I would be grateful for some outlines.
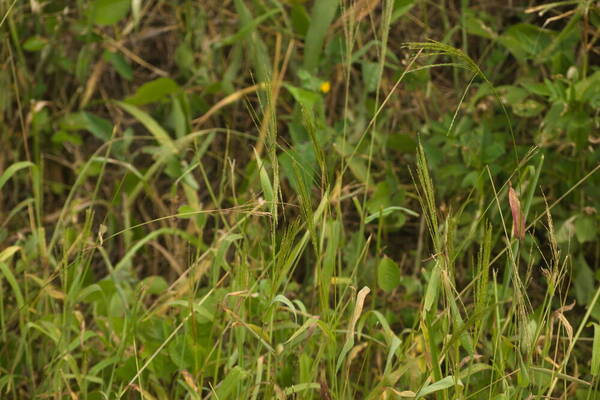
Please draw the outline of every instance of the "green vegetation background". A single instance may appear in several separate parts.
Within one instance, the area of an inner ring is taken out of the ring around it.
[[[0,0],[0,16],[0,398],[5,399],[410,399],[599,399],[600,349],[600,213],[600,9],[597,1],[255,0],[29,0]]]

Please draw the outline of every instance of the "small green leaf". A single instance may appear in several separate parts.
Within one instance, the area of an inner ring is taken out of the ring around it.
[[[391,21],[392,23],[404,15],[413,8],[414,4],[415,4],[415,0],[395,0],[394,3],[394,9],[392,14]]]
[[[312,316],[306,320],[304,324],[291,335],[288,340],[283,343],[286,345],[288,345],[292,343],[305,332],[309,330],[315,326],[318,322],[320,317],[316,316]]]
[[[591,374],[594,376],[598,376],[600,373],[600,325],[594,322],[594,334],[592,354],[591,369]]]
[[[596,220],[591,216],[587,216],[579,216],[575,221],[575,235],[580,243],[592,241],[596,238],[597,234],[597,227]]]
[[[592,106],[597,108],[596,102],[600,99],[600,70],[595,72],[586,78],[578,82],[574,86],[575,92],[575,96],[576,100],[586,102],[590,102]]]
[[[415,153],[417,145],[416,141],[406,133],[398,133],[389,135],[387,140],[387,144],[391,149],[403,152],[410,153]]]
[[[516,58],[521,60],[534,57],[550,44],[551,40],[550,31],[538,27],[534,25],[522,23],[511,26],[505,33],[500,36],[498,41],[508,49]]]
[[[188,219],[193,217],[196,215],[197,211],[196,209],[189,205],[181,205],[177,210],[177,217],[181,219]]]
[[[80,136],[76,134],[72,134],[64,130],[60,130],[52,135],[51,140],[54,143],[60,144],[67,143],[71,143],[78,146],[82,144],[82,140]]]
[[[180,70],[185,71],[193,71],[195,66],[195,59],[194,52],[190,45],[186,42],[182,42],[175,51],[174,58],[175,62]]]
[[[162,77],[144,84],[137,89],[135,93],[124,100],[127,103],[135,105],[143,105],[159,101],[166,97],[179,91],[181,89],[173,79]]]
[[[498,92],[500,93],[500,97],[503,103],[510,105],[523,102],[529,94],[527,90],[521,87],[512,85],[505,85],[497,88]]]
[[[167,290],[168,284],[164,278],[160,276],[149,276],[140,282],[141,288],[143,288],[146,293],[157,295],[162,293]]]
[[[109,140],[112,134],[113,125],[107,120],[87,112],[80,112],[76,113],[67,114],[64,118],[61,123],[62,128],[68,131],[79,130],[86,130],[91,133],[100,140],[105,141]]]
[[[248,377],[249,373],[238,366],[236,366],[230,370],[218,386],[214,392],[214,398],[217,399],[224,400],[232,398],[238,398],[235,395],[237,390],[242,382],[244,380]]]
[[[275,198],[273,187],[270,181],[269,176],[261,159],[258,153],[254,150],[258,168],[261,185],[265,199],[269,204],[273,205]]]
[[[27,168],[37,169],[36,165],[28,161],[21,161],[13,164],[4,171],[0,176],[0,190],[4,186],[9,179],[18,171],[22,169]]]
[[[430,279],[427,286],[424,303],[424,311],[429,312],[434,304],[435,300],[437,299],[440,281],[440,270],[438,265],[436,264],[432,270],[431,274]]]
[[[330,25],[333,21],[339,4],[339,0],[322,0],[315,1],[311,11],[310,20],[310,24],[307,30],[304,49],[304,60],[303,67],[310,72],[314,72],[321,61],[322,48]]]
[[[291,18],[292,26],[295,32],[301,36],[305,36],[309,26],[310,22],[310,18],[304,6],[304,5],[294,2],[292,5],[290,16]]]
[[[524,101],[513,105],[512,104],[512,109],[515,114],[522,117],[533,117],[539,115],[543,111],[545,107],[543,104],[532,99],[528,99]]]
[[[520,387],[525,388],[529,386],[531,382],[531,378],[530,376],[528,367],[525,364],[521,355],[518,355],[519,362],[520,368],[518,369],[517,380],[517,385]]]
[[[34,52],[39,51],[45,47],[47,45],[48,41],[47,39],[40,36],[32,36],[27,39],[23,44],[23,49],[30,52]]]
[[[379,75],[379,63],[365,61],[362,64],[362,77],[366,91],[369,93],[373,92],[377,88]]]
[[[479,36],[488,39],[496,39],[497,35],[490,27],[485,24],[485,22],[476,16],[474,10],[467,9],[465,12],[465,17],[464,24],[466,29],[469,34]]]
[[[415,399],[422,398],[430,394],[456,386],[464,386],[461,380],[453,376],[448,376],[423,388],[416,394]]]
[[[297,102],[303,107],[308,110],[312,110],[314,107],[322,98],[318,93],[308,90],[301,88],[295,87],[291,85],[283,83],[284,85],[292,95]]]
[[[313,187],[313,181],[315,173],[317,169],[316,162],[316,158],[311,143],[307,142],[293,146],[281,153],[278,158],[284,174],[289,181],[296,193],[299,193],[302,187],[309,188]]]
[[[576,275],[574,281],[575,296],[578,304],[584,306],[592,299],[595,291],[595,283],[594,274],[581,253],[575,260],[574,270],[576,271]]]
[[[118,22],[128,14],[130,8],[131,0],[96,0],[91,7],[91,18],[94,23],[101,26],[112,25]]]
[[[563,222],[559,229],[557,231],[557,241],[560,243],[566,242],[572,239],[575,234],[575,229],[574,221],[577,216],[572,216]]]
[[[14,294],[17,306],[21,310],[25,303],[23,295],[17,280],[12,272],[10,267],[6,264],[4,262],[0,262],[0,272],[5,278],[8,282],[12,289]]]
[[[239,42],[244,38],[248,37],[256,28],[267,21],[271,17],[275,14],[279,13],[280,9],[275,8],[262,15],[253,19],[248,23],[241,27],[239,31],[234,34],[223,39],[219,42],[218,46],[229,46]]]
[[[385,256],[380,262],[377,269],[378,277],[378,284],[380,288],[387,292],[389,292],[396,288],[400,283],[400,270],[397,264],[391,259]]]
[[[172,153],[177,153],[177,148],[174,142],[171,138],[166,130],[161,126],[148,114],[134,106],[126,103],[117,101],[116,104],[132,115],[147,128],[161,146],[163,148]]]
[[[103,59],[108,62],[114,67],[118,74],[122,76],[125,79],[130,81],[133,77],[133,71],[131,67],[124,57],[120,53],[112,52],[106,50],[103,54]]]
[[[198,301],[194,302],[190,302],[189,300],[176,300],[166,303],[172,307],[178,307],[184,309],[192,309],[196,314],[197,322],[201,324],[208,323],[214,320],[214,315],[212,311],[207,308],[207,306]]]
[[[378,212],[372,214],[366,217],[365,223],[369,223],[379,218],[385,217],[397,211],[401,211],[405,213],[415,217],[419,217],[419,214],[411,210],[404,207],[395,206],[391,206],[385,208]]]

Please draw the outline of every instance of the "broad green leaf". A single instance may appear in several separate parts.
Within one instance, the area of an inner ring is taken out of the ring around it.
[[[387,292],[389,292],[396,288],[400,283],[400,270],[397,264],[391,259],[386,256],[380,262],[377,269],[378,279],[378,284],[380,288]]]
[[[139,87],[133,95],[128,97],[124,101],[127,103],[138,106],[147,104],[159,101],[170,95],[178,92],[180,88],[175,81],[169,78],[162,77],[146,83]]]
[[[112,25],[118,22],[128,14],[130,8],[131,0],[95,0],[91,7],[91,18],[94,23],[101,26]]]

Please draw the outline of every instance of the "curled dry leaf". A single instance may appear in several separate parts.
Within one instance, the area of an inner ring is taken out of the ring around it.
[[[508,193],[509,203],[513,219],[513,234],[518,240],[523,240],[525,236],[525,218],[522,212],[521,208],[520,201],[516,192],[513,188],[509,182],[509,189]]]

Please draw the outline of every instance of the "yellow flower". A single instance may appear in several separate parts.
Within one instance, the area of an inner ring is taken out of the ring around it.
[[[328,81],[324,81],[320,86],[320,90],[324,93],[328,93],[330,91],[331,87],[330,82]]]

